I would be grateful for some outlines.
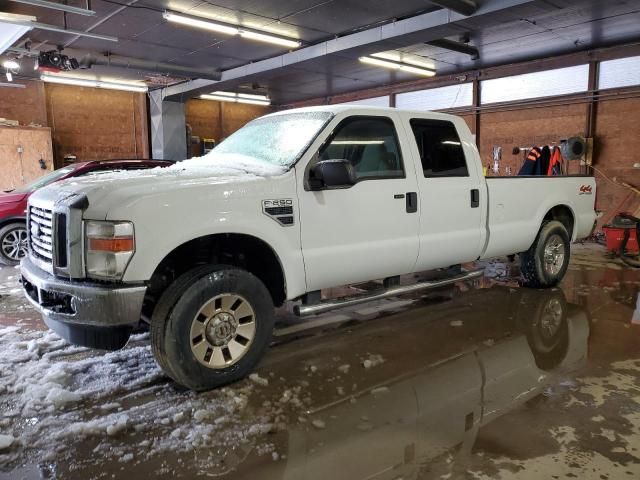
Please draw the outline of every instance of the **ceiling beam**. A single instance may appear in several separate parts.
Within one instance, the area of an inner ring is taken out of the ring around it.
[[[429,45],[448,50],[464,54],[470,56],[472,60],[477,60],[479,57],[479,50],[475,47],[466,43],[445,39],[439,39],[431,41],[425,43]]]
[[[436,5],[453,11],[462,15],[469,16],[473,14],[478,10],[478,6],[477,1],[473,0],[428,0],[432,3]]]
[[[7,23],[20,26],[66,34],[74,35],[78,37],[84,37],[113,42],[118,42],[118,38],[113,36],[91,33],[84,31],[79,31],[65,28],[61,26],[45,24],[33,21],[18,19],[14,19],[0,14],[0,22]],[[0,12],[2,14],[5,12]]]
[[[10,0],[10,1],[18,3],[61,11],[68,13],[89,16],[95,16],[96,12],[93,10],[63,4],[45,0]]]
[[[80,65],[80,71],[89,69],[93,66],[103,66],[134,70],[140,70],[146,72],[153,72],[165,75],[171,75],[183,77],[204,79],[206,81],[219,81],[221,76],[220,72],[212,68],[206,67],[190,67],[172,63],[158,62],[142,59],[110,54],[100,54],[72,49],[65,49],[65,54],[78,60]],[[23,56],[36,57],[40,54],[39,50],[32,49],[28,50],[23,48],[15,47],[9,47],[7,51]]]
[[[519,8],[529,6],[537,0],[486,0],[472,16],[467,16],[445,9],[437,10],[340,37],[293,51],[274,57],[223,71],[219,82],[199,79],[164,88],[165,99],[186,99],[215,90],[235,87],[240,82],[258,81],[266,75],[284,72],[291,67],[304,69],[304,63],[323,58],[339,57],[353,59],[355,63],[359,57],[387,50],[391,50],[409,45],[440,39],[448,36],[464,34],[468,31],[463,22],[471,17],[476,18],[485,17],[489,23],[493,14],[500,12],[505,13],[511,10],[517,20]],[[495,19],[495,23],[504,23],[504,16]]]

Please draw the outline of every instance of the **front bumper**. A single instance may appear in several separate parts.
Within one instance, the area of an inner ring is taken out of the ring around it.
[[[67,281],[56,277],[35,266],[27,257],[21,264],[22,284],[26,297],[40,312],[46,324],[57,333],[72,343],[95,348],[113,349],[120,348],[126,343],[132,328],[138,325],[147,286],[140,285],[116,287],[103,284]]]

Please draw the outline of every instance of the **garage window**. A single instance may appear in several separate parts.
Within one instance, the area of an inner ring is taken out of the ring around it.
[[[524,100],[532,98],[538,98],[563,95],[588,91],[589,65],[581,65],[524,74],[481,81],[481,103],[486,104]]]
[[[433,111],[472,106],[473,90],[471,82],[466,84],[447,86],[425,90],[396,94],[396,107],[403,109]]]
[[[426,178],[435,177],[465,177],[469,175],[463,148],[454,124],[448,121],[421,119],[412,119],[410,123],[415,137],[423,168],[423,173]]]
[[[320,160],[337,159],[346,159],[353,165],[358,180],[389,178],[404,178],[404,173],[396,131],[392,120],[386,117],[366,117],[358,116],[346,119],[337,127],[335,133],[320,155]]]
[[[599,75],[599,89],[606,89],[626,87],[640,85],[640,56],[630,57],[600,62]]]

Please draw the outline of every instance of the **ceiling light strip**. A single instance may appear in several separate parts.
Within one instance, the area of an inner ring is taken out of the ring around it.
[[[203,29],[229,35],[237,35],[244,38],[291,48],[297,48],[301,46],[301,42],[294,39],[286,38],[264,32],[261,32],[241,26],[236,26],[189,15],[169,11],[165,11],[162,16],[168,21],[184,25]]]
[[[147,92],[148,90],[147,86],[132,84],[107,81],[87,79],[83,78],[61,76],[49,75],[42,75],[41,80],[48,83],[53,83],[77,86],[117,90],[137,92]]]
[[[427,67],[420,67],[399,62],[367,56],[359,57],[360,62],[368,64],[382,67],[394,70],[398,70],[425,76],[435,76],[436,72],[435,69],[431,69]]]
[[[270,105],[270,100],[267,96],[261,95],[250,94],[230,92],[221,91],[217,91],[210,94],[204,94],[200,96],[201,99],[218,101],[242,103],[249,104],[266,106]]]

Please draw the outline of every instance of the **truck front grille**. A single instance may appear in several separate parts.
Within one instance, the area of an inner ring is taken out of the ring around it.
[[[51,210],[31,206],[29,210],[29,226],[28,233],[29,243],[31,250],[36,257],[46,262],[53,263],[53,215]]]

